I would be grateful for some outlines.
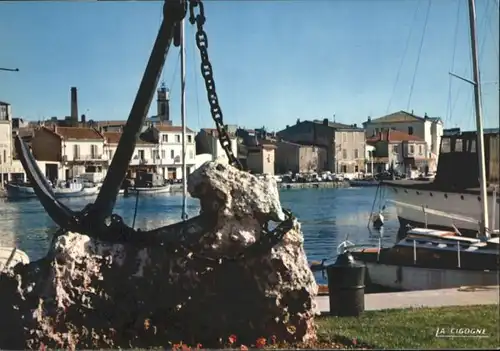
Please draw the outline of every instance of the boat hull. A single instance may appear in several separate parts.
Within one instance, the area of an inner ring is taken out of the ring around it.
[[[11,268],[18,264],[18,263],[27,264],[29,263],[29,258],[26,253],[18,249],[14,249],[13,247],[8,247],[0,246],[0,270],[1,272],[5,267],[10,257],[11,259],[7,268]]]
[[[166,185],[168,186],[156,187],[131,187],[129,188],[129,192],[134,193],[138,192],[140,194],[154,194],[169,193],[170,191],[170,185]]]
[[[93,187],[88,187],[76,190],[63,188],[61,189],[53,189],[55,197],[58,198],[79,197],[84,196],[92,196],[97,194],[99,190],[99,186]],[[9,184],[6,188],[7,194],[8,199],[23,199],[36,198],[36,195],[32,187],[18,186]]]
[[[406,266],[399,266],[386,264],[367,262],[367,267],[369,283],[389,289],[408,291],[421,290],[431,290],[438,289],[455,288],[463,286],[485,286],[498,285],[498,271],[487,271],[448,269],[430,268]]]
[[[457,227],[462,233],[475,236],[480,227],[478,223],[481,216],[481,205],[478,194],[461,192],[463,193],[446,192],[431,190],[421,190],[388,185],[390,202],[395,204],[400,224],[404,227],[408,224],[415,226],[425,226],[425,222],[429,228],[440,229],[453,229],[453,225]],[[494,225],[493,229],[499,229],[500,201],[500,195],[497,199],[495,207],[493,202],[493,195],[488,195],[489,215],[490,226]],[[492,212],[496,206],[495,213]]]

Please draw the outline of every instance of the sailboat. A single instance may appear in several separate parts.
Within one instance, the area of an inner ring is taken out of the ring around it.
[[[347,251],[357,260],[366,264],[368,271],[368,283],[371,285],[400,290],[422,290],[450,288],[471,285],[498,285],[498,264],[500,245],[498,236],[492,238],[489,223],[484,143],[481,108],[480,83],[476,42],[475,4],[473,0],[469,0],[469,13],[474,82],[473,80],[477,131],[477,155],[479,159],[479,179],[480,187],[479,191],[481,215],[479,223],[479,238],[470,238],[462,236],[458,227],[451,231],[425,228],[411,228],[404,237],[391,247],[381,248],[380,240],[378,247],[363,248],[354,246],[351,242],[343,242],[339,247],[339,253]]]
[[[452,230],[455,225],[464,236],[475,238],[479,228],[478,222],[484,212],[483,203],[490,209],[488,220],[490,233],[494,234],[498,228],[500,213],[500,199],[498,195],[499,173],[500,134],[499,129],[484,129],[462,133],[460,129],[450,130],[441,137],[437,169],[434,179],[424,180],[407,180],[385,181],[381,182],[388,189],[389,201],[395,204],[401,229],[426,225],[432,229]],[[478,81],[473,82],[451,73],[454,77],[475,85]],[[476,100],[476,110],[479,108]]]

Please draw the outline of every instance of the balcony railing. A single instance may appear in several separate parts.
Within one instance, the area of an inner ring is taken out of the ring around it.
[[[86,154],[88,155],[76,154],[78,155],[73,155],[73,161],[106,161],[108,160],[108,156],[105,154]]]

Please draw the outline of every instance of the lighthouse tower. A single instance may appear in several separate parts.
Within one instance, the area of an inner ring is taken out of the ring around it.
[[[157,118],[162,124],[166,124],[170,125],[173,123],[170,119],[169,108],[169,91],[165,85],[163,81],[160,87],[157,92]]]

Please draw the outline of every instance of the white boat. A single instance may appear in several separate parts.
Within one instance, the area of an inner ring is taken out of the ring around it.
[[[76,197],[85,196],[89,196],[96,195],[99,190],[99,186],[96,185],[92,186],[85,186],[81,183],[77,181],[71,181],[69,182],[62,183],[52,189],[56,198]],[[27,185],[7,184],[6,189],[7,194],[7,198],[12,199],[17,199],[36,198],[36,195],[34,191],[33,187]]]
[[[449,191],[442,191],[435,187],[430,187],[425,189],[423,185],[415,184],[419,181],[396,181],[394,182],[383,182],[389,190],[390,198],[388,201],[395,204],[400,225],[401,228],[412,227],[425,227],[426,223],[429,228],[448,230],[457,227],[462,234],[474,238],[479,228],[478,222],[481,216],[481,206],[480,202],[479,189],[469,189],[457,192]],[[488,195],[488,206],[491,210],[489,214],[489,223],[497,223],[496,229],[498,229],[500,214],[499,197],[494,195],[494,191],[492,188]]]
[[[0,272],[7,268],[11,268],[20,263],[27,264],[30,262],[29,258],[26,253],[14,247],[8,247],[0,246]]]
[[[499,238],[497,237],[482,241],[478,239],[462,237],[452,232],[429,229],[416,228],[409,231],[406,237],[400,240],[392,247],[384,248],[380,246],[367,248],[344,245],[356,260],[362,262],[366,265],[368,273],[367,284],[403,291],[440,289],[474,285],[485,286],[498,285],[498,278]]]
[[[475,226],[479,238],[464,237],[456,227],[454,232],[425,228],[412,228],[392,247],[382,249],[379,238],[379,247],[363,248],[349,248],[352,243],[346,241],[340,245],[348,250],[355,259],[366,264],[368,271],[368,283],[398,290],[423,290],[453,288],[464,286],[491,286],[499,284],[499,271],[500,243],[498,233],[492,230],[495,226],[494,221],[497,217],[496,198],[493,204],[493,223],[488,221],[488,210],[485,156],[483,145],[483,136],[480,93],[480,82],[475,35],[475,17],[474,0],[469,0],[470,27],[474,81],[473,80],[476,112],[477,137],[478,151],[464,156],[471,162],[465,164],[464,172],[468,173],[462,179],[479,174],[480,195],[476,197],[474,214],[478,217],[469,219],[483,224]],[[467,139],[460,138],[459,152],[447,159],[448,167],[463,158],[466,150],[471,150],[471,144],[467,145]],[[465,214],[472,209],[464,206],[465,196],[456,199],[453,208]],[[411,187],[402,187],[395,190],[408,194]],[[420,214],[428,215],[428,208],[422,205]],[[447,214],[443,212],[440,217],[451,219],[454,214]],[[431,198],[441,195],[428,189]],[[451,150],[456,149],[456,138],[451,145]],[[419,191],[414,189],[417,196],[423,195]],[[448,192],[444,192],[444,198],[448,199]],[[431,212],[435,217],[439,217],[439,213]],[[491,236],[497,234],[496,238]]]
[[[454,225],[463,235],[475,237],[479,229],[479,221],[491,232],[498,230],[500,214],[500,199],[496,196],[499,178],[500,131],[496,129],[485,131],[482,126],[481,105],[481,90],[478,54],[476,45],[475,0],[469,0],[469,18],[474,81],[455,76],[466,82],[472,83],[474,90],[474,99],[477,131],[469,132],[451,132],[441,138],[440,152],[437,171],[433,181],[383,181],[390,190],[391,197],[397,208],[399,220],[402,228],[409,226],[427,227],[438,229],[451,229]]]
[[[137,192],[141,194],[158,194],[170,192],[170,185],[168,184],[166,185],[161,186],[145,187],[129,187],[128,189],[129,193],[135,193]]]

